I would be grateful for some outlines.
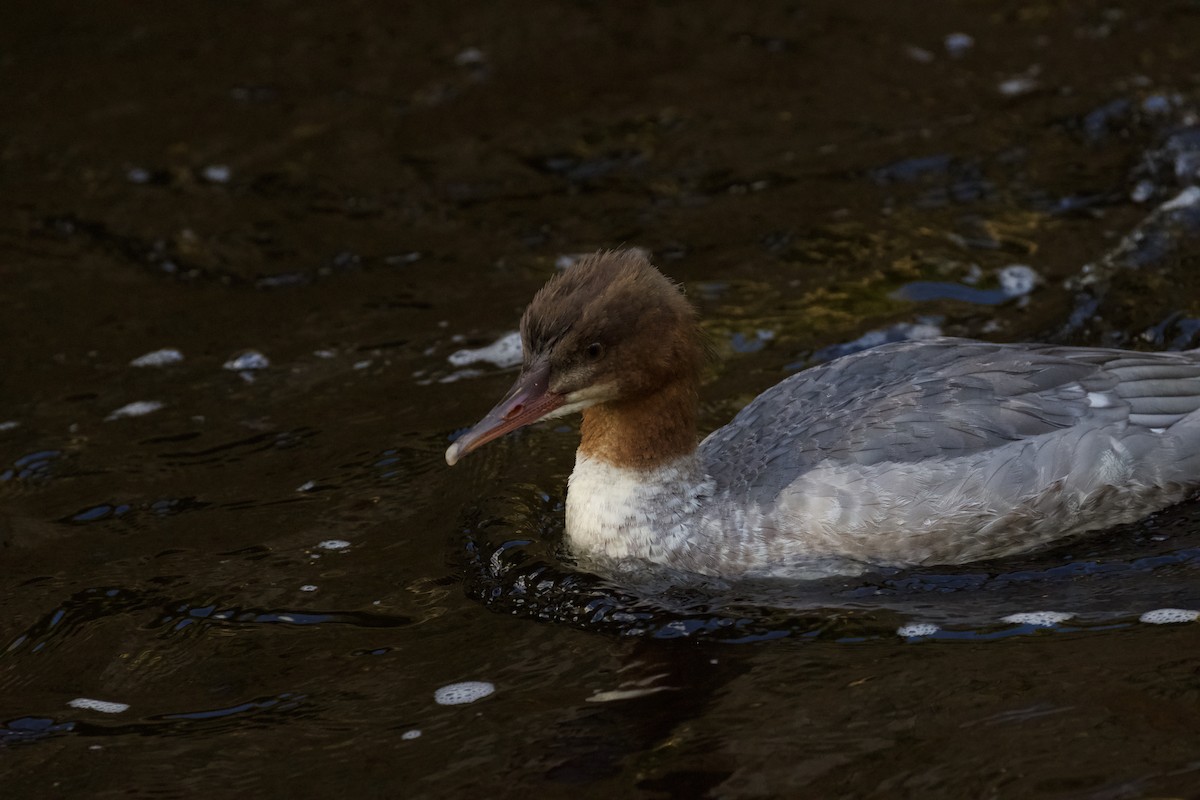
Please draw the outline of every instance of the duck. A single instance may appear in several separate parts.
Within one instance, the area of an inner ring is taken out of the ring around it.
[[[580,439],[567,489],[565,545],[586,565],[642,564],[720,578],[784,577],[809,574],[812,564],[831,563],[869,568],[951,565],[1001,558],[1141,518],[1183,500],[1200,484],[1200,351],[1148,353],[1114,349],[938,338],[885,344],[799,371],[761,393],[727,424],[698,439],[699,387],[709,356],[696,311],[679,287],[654,267],[642,249],[594,252],[552,278],[535,296],[520,320],[522,364],[514,385],[482,419],[455,439],[444,456],[449,465],[504,434],[540,421],[581,413]]]

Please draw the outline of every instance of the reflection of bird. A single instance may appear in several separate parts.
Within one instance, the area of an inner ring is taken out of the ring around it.
[[[697,393],[705,352],[693,309],[677,288],[638,251],[596,253],[554,278],[537,294],[521,320],[524,366],[508,396],[446,451],[449,463],[506,432],[536,421],[582,410],[582,436],[567,498],[567,541],[579,556],[594,559],[640,559],[711,575],[795,575],[812,559],[831,558],[896,565],[959,563],[1014,553],[1070,535],[1127,522],[1182,499],[1200,479],[1200,352],[1147,354],[1105,349],[996,344],[948,339],[885,345],[804,371],[769,389],[697,446]]]

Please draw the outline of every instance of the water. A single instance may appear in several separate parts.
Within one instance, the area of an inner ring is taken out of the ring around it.
[[[1196,217],[1192,197],[1200,100],[1192,57],[1200,20],[1188,7],[810,3],[799,7],[537,4],[520,15],[486,2],[415,11],[355,1],[334,6],[182,6],[161,19],[123,8],[12,11],[0,35],[3,89],[0,358],[0,789],[7,797],[218,796],[1075,797],[1191,796],[1199,785],[1200,628],[1195,622],[1154,623],[1156,609],[1200,610],[1200,506],[1191,501],[1147,520],[1024,557],[962,567],[864,573],[800,583],[727,584],[683,575],[593,576],[562,550],[562,495],[577,435],[570,421],[523,430],[448,470],[441,453],[512,382],[510,360],[455,362],[504,339],[534,290],[578,253],[621,244],[644,246],[697,304],[718,356],[703,388],[702,425],[711,430],[783,375],[877,341],[931,334],[1169,348],[1197,347]],[[1003,269],[1027,264],[1038,281],[1006,296]]]

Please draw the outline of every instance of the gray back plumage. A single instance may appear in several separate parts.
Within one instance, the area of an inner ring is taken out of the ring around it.
[[[962,340],[944,339],[886,345],[799,373],[766,391],[699,446],[702,462],[719,487],[737,488],[758,504],[767,504],[816,465],[866,466],[966,458],[977,469],[989,469],[989,454],[1004,462],[1005,475],[1026,467],[1033,470],[1039,447],[1022,449],[1018,457],[1009,445],[1026,441],[1053,443],[1058,461],[1070,457],[1073,446],[1081,458],[1089,457],[1085,439],[1095,431],[1130,446],[1130,459],[1144,465],[1157,481],[1200,483],[1200,356],[1197,352],[1144,354],[1105,349],[995,344]],[[1028,465],[1009,463],[1020,457],[1032,460]]]

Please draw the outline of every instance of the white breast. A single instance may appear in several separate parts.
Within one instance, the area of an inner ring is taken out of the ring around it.
[[[566,506],[567,540],[574,552],[603,556],[614,559],[639,558],[662,562],[669,561],[664,556],[686,550],[689,536],[697,526],[697,519],[705,498],[712,490],[711,482],[700,472],[695,456],[687,456],[655,469],[639,470],[620,467],[577,453],[576,464],[570,479]]]

